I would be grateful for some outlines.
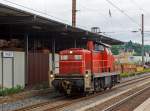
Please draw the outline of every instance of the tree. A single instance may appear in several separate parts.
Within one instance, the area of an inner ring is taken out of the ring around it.
[[[111,48],[111,50],[114,55],[118,55],[119,53],[119,49],[120,51],[119,46],[115,45],[114,44]]]
[[[134,49],[135,54],[133,55],[137,56],[141,56],[142,47],[141,44],[137,43],[132,43],[134,42],[130,41],[128,42],[124,45],[113,45],[111,49],[113,54],[116,55],[118,55],[120,50],[123,49],[126,51],[133,51]],[[149,52],[150,54],[150,45],[146,45],[144,46],[145,52]]]

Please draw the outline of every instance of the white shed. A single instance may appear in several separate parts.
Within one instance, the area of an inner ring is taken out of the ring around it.
[[[25,85],[25,54],[24,52],[8,51],[0,51],[0,85],[8,88],[14,87],[18,85],[19,85],[24,87]]]

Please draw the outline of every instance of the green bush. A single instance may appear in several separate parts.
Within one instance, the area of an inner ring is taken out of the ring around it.
[[[150,68],[146,68],[148,69],[145,69],[141,72],[146,73],[150,72]]]
[[[123,77],[130,77],[135,75],[135,73],[130,73],[124,72],[126,73],[121,73],[120,76]]]
[[[120,74],[121,77],[129,77],[141,74],[145,73],[149,73],[150,71],[150,69],[144,69],[144,70],[140,72],[128,73],[127,72],[123,73]]]
[[[18,93],[22,91],[23,91],[24,88],[22,86],[18,85],[16,87],[10,88],[4,88],[2,89],[1,87],[0,92],[0,96],[6,96],[12,94]]]

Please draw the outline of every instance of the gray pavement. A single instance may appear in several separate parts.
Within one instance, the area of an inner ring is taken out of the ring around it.
[[[136,108],[134,111],[150,111],[150,98],[148,99]]]

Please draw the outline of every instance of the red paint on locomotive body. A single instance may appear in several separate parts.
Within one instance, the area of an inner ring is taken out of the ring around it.
[[[65,50],[60,52],[60,75],[84,75],[86,71],[88,71],[90,70],[92,74],[96,74],[94,75],[100,74],[104,72],[112,72],[113,70],[114,57],[111,52],[106,48],[104,48],[104,51],[99,51],[89,50],[78,48],[73,48],[71,49]]]
[[[102,60],[103,58],[103,64],[104,62],[103,67],[103,71],[101,72],[112,72],[113,71],[113,67],[115,60],[114,62],[114,57],[111,52],[108,48],[104,48],[103,56]]]
[[[91,66],[90,63],[91,56],[91,52],[88,50],[83,49],[79,48],[73,48],[75,49],[71,49],[65,50],[60,52],[60,66],[59,71],[60,69],[60,75],[83,75],[85,72],[85,70],[89,70]]]

